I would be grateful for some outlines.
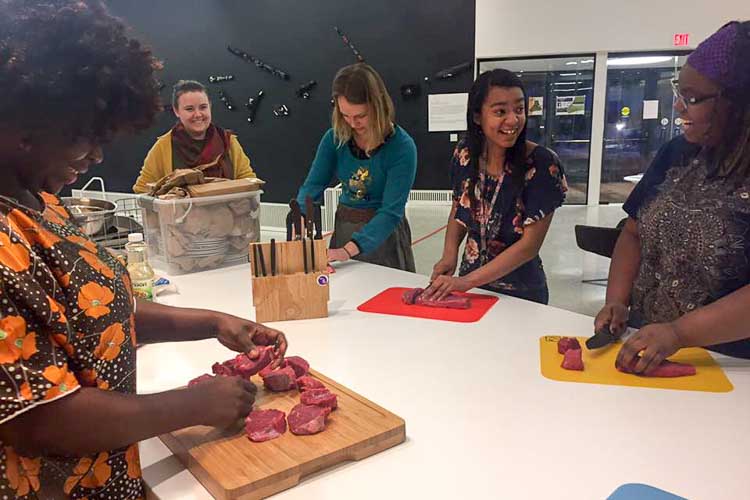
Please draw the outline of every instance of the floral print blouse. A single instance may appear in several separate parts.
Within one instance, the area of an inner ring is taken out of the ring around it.
[[[46,206],[42,213],[23,206],[11,199],[0,196],[0,423],[4,423],[38,406],[68,396],[83,386],[130,394],[135,393],[136,377],[134,299],[127,271],[113,255],[87,238],[72,221],[70,214],[56,196],[40,194]],[[0,498],[38,498],[135,499],[144,497],[137,444],[117,450],[108,450],[82,457],[21,456],[11,447],[0,442]]]
[[[522,182],[514,181],[509,165],[499,177],[489,175],[485,176],[473,162],[465,142],[460,142],[454,152],[451,164],[451,176],[453,192],[453,201],[456,206],[456,220],[467,229],[466,244],[459,271],[460,277],[468,274],[490,261],[522,237],[525,227],[540,220],[562,205],[568,186],[557,154],[541,146],[536,146],[528,156],[526,172]],[[507,275],[482,287],[497,292],[513,292],[521,297],[526,292],[546,291],[546,279],[539,255]],[[481,254],[481,223],[485,223],[486,245],[486,259]],[[472,198],[470,189],[475,193]],[[483,212],[487,220],[483,221]]]

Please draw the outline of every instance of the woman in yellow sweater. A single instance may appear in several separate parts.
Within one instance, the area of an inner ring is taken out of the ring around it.
[[[154,184],[174,170],[182,168],[199,168],[206,176],[233,179],[252,178],[256,177],[249,161],[234,133],[214,125],[211,121],[211,106],[206,89],[200,82],[189,80],[181,80],[174,85],[172,100],[173,110],[179,121],[170,131],[159,137],[145,158],[141,172],[133,188],[135,193],[147,193],[150,189],[150,184]]]

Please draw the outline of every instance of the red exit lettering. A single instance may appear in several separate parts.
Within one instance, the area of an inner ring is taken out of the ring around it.
[[[674,46],[688,46],[689,44],[689,34],[687,33],[677,33],[679,34],[674,34],[673,38],[673,42]]]

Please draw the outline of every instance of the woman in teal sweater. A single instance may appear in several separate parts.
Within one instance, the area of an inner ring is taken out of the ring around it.
[[[336,214],[334,231],[328,252],[329,261],[344,261],[354,258],[361,261],[414,272],[415,267],[411,244],[411,232],[403,211],[416,175],[417,154],[415,143],[405,130],[393,123],[395,114],[393,103],[379,74],[367,64],[359,63],[339,69],[333,83],[334,108],[332,118],[333,125],[322,138],[308,175],[297,196],[297,200],[302,208],[308,195],[319,202],[325,189],[336,175],[341,184],[342,192]]]

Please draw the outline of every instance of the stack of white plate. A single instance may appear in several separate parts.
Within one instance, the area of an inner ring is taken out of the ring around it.
[[[205,239],[192,241],[186,249],[184,256],[189,257],[201,258],[202,257],[211,257],[219,255],[226,255],[230,245],[227,239],[223,238],[218,239]]]

